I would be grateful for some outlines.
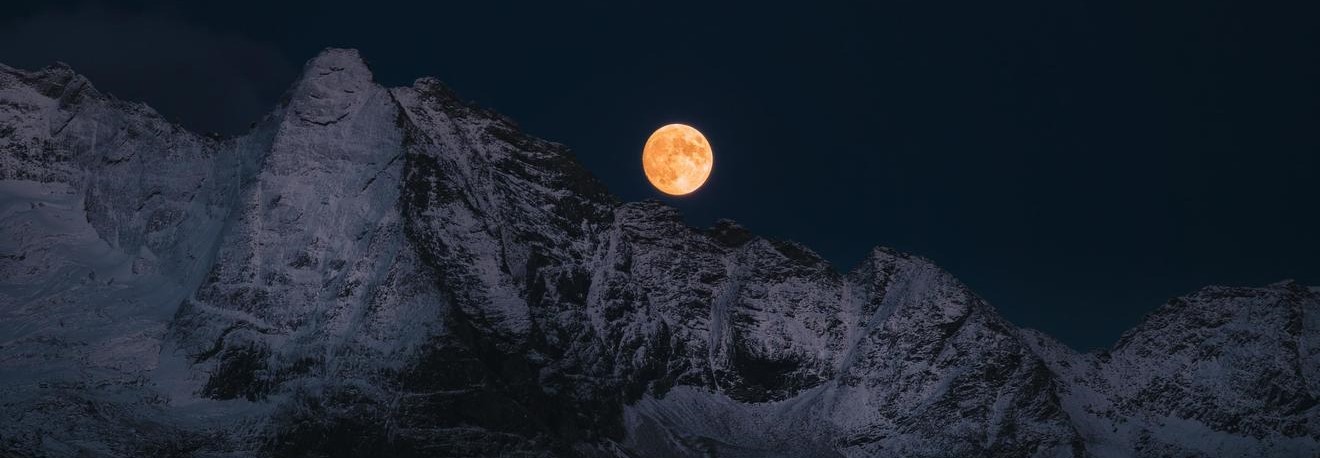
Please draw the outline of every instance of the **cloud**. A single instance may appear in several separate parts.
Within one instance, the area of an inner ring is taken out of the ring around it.
[[[0,24],[0,62],[19,68],[38,69],[62,60],[90,79],[97,88],[125,100],[143,101],[168,118],[196,132],[240,133],[274,106],[279,96],[295,76],[295,67],[272,45],[257,42],[233,33],[221,33],[187,21],[166,12],[152,11],[132,13],[113,11],[97,7],[86,7],[70,11],[48,11]]]

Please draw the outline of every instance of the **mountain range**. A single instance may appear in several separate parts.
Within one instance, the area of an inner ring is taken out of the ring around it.
[[[761,237],[730,220],[695,229],[663,202],[619,202],[561,145],[525,135],[510,119],[464,101],[435,78],[420,78],[410,87],[384,88],[355,50],[328,49],[312,59],[276,107],[243,135],[229,139],[189,132],[144,105],[108,96],[63,63],[31,72],[0,65],[0,457],[450,456],[719,457],[941,457],[1318,456],[1320,448],[1320,289],[1286,281],[1261,287],[1208,287],[1162,304],[1107,350],[1079,354],[1041,332],[1016,327],[961,282],[925,258],[877,246],[852,270],[840,271],[803,244]]]

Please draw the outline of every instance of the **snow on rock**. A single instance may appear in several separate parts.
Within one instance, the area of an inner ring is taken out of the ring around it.
[[[27,454],[68,455],[140,450],[175,440],[181,433],[161,419],[164,400],[149,390],[151,372],[161,365],[160,350],[171,316],[211,263],[210,252],[229,209],[225,196],[237,190],[236,161],[219,154],[220,144],[168,123],[145,105],[123,102],[101,94],[87,80],[63,65],[31,73],[0,66],[0,217],[4,232],[0,240],[0,398],[5,404],[0,422],[0,439]]]
[[[1316,454],[1320,437],[1320,290],[1286,282],[1259,288],[1208,288],[1164,305],[1107,351],[1079,354],[1036,331],[1015,328],[964,285],[926,259],[878,247],[850,272],[840,272],[800,243],[763,238],[726,219],[705,230],[686,226],[676,210],[656,201],[619,203],[560,145],[527,136],[505,117],[460,100],[438,80],[423,77],[409,87],[384,89],[354,50],[328,49],[313,59],[279,105],[244,136],[223,141],[194,135],[162,119],[148,107],[104,95],[65,65],[29,72],[0,65],[0,438],[0,453],[24,456],[1000,456],[1299,456]]]
[[[1140,453],[1224,456],[1242,455],[1295,456],[1311,454],[1320,446],[1320,414],[1316,376],[1320,364],[1320,354],[1315,343],[1320,336],[1320,295],[1294,282],[1285,282],[1261,288],[1211,287],[1174,299],[1148,316],[1144,323],[1125,334],[1111,351],[1101,354],[1078,384],[1104,401],[1086,403],[1080,408],[1095,422],[1106,425]]]

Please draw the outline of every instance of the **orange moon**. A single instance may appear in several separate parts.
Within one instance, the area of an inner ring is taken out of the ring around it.
[[[644,172],[651,184],[664,193],[672,195],[683,195],[691,193],[703,185],[710,175],[713,165],[713,151],[707,139],[695,128],[681,124],[670,124],[659,128],[649,137],[643,149],[642,160]]]

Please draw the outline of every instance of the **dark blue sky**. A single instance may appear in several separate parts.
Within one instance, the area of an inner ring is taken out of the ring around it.
[[[623,200],[661,198],[682,209],[694,226],[732,217],[762,235],[801,241],[846,270],[876,244],[927,256],[960,277],[1018,324],[1045,330],[1078,349],[1106,347],[1166,299],[1210,284],[1261,285],[1287,278],[1320,285],[1320,6],[1317,2],[1131,1],[1027,0],[1018,2],[938,1],[749,3],[745,5],[601,2],[568,7],[539,2],[467,2],[481,5],[306,2],[275,7],[222,2],[185,6],[140,2],[10,2],[0,15],[0,62],[31,69],[62,59],[120,98],[143,100],[194,130],[238,134],[273,105],[304,61],[326,46],[358,47],[385,85],[406,85],[419,76],[436,75],[465,97],[509,115],[533,134],[565,144]],[[667,198],[648,187],[639,167],[640,148],[652,129],[674,121],[700,127],[716,148],[716,168],[707,186],[688,198]]]

